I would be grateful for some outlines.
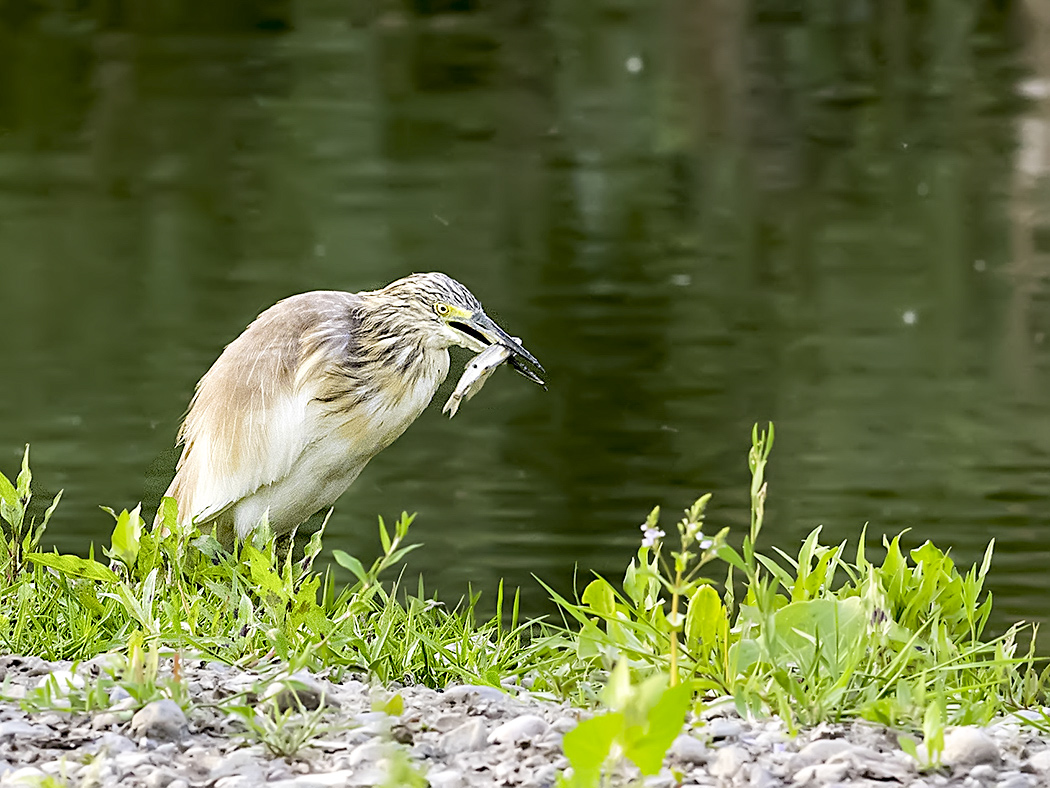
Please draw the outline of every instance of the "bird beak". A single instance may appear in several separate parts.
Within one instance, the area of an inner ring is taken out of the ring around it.
[[[497,344],[504,346],[511,352],[510,365],[518,372],[530,380],[542,386],[545,382],[523,362],[528,362],[542,373],[544,369],[535,357],[523,347],[520,341],[508,334],[480,310],[471,317],[470,322],[451,321],[449,325],[474,341],[468,346],[471,350],[479,351],[490,345]],[[472,346],[477,344],[481,347]]]

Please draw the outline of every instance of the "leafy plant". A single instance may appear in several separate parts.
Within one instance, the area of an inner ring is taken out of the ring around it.
[[[768,488],[765,472],[775,433],[754,429],[748,459],[751,475],[751,525],[738,550],[730,544],[725,528],[709,539],[700,530],[711,496],[701,496],[678,525],[679,548],[670,552],[668,561],[657,508],[646,520],[642,544],[619,589],[598,576],[574,602],[551,592],[555,601],[580,628],[575,638],[568,628],[564,637],[575,645],[574,657],[601,675],[624,663],[639,681],[655,672],[669,672],[672,687],[681,680],[696,689],[700,698],[730,694],[742,715],[778,714],[793,725],[861,716],[888,724],[930,728],[926,743],[936,751],[935,719],[945,724],[984,723],[997,713],[1034,701],[1045,686],[1045,675],[1036,672],[1033,630],[1027,654],[1018,654],[1019,624],[1000,637],[983,640],[992,598],[983,592],[994,546],[990,543],[981,563],[962,574],[947,554],[928,542],[906,553],[901,547],[902,535],[884,540],[885,558],[878,564],[867,557],[863,533],[853,561],[845,559],[846,544],[821,545],[819,526],[808,535],[795,556],[775,548],[771,556],[756,548],[764,521]],[[698,573],[716,560],[726,565],[726,578],[720,585]]]
[[[34,519],[26,522],[27,511],[32,497],[31,488],[32,476],[29,465],[29,445],[24,452],[20,471],[14,484],[0,472],[0,519],[5,525],[0,543],[0,575],[11,582],[25,570],[25,557],[36,549],[51,517],[57,507],[62,495],[61,490],[55,497],[38,524]]]
[[[640,683],[632,683],[630,671],[626,662],[620,662],[611,673],[602,698],[609,711],[581,722],[564,736],[563,749],[573,768],[572,776],[559,775],[558,785],[562,788],[600,788],[609,772],[618,768],[620,759],[626,759],[635,765],[643,776],[652,776],[660,771],[665,754],[682,727],[685,716],[692,703],[693,688],[687,684],[670,685],[668,676],[656,673]]]

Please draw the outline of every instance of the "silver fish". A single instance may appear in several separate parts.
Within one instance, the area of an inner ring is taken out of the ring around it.
[[[496,368],[506,362],[511,355],[511,351],[505,346],[498,344],[493,344],[471,359],[467,364],[452,394],[444,406],[442,412],[448,413],[450,418],[454,416],[462,402],[470,399],[480,390]]]

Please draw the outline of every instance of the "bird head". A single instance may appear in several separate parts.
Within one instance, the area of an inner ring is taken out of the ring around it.
[[[403,299],[404,305],[412,310],[414,320],[422,329],[427,343],[444,349],[456,345],[477,353],[494,344],[502,345],[511,352],[510,365],[522,375],[542,385],[543,381],[523,362],[531,364],[541,372],[543,368],[535,357],[518,341],[486,315],[480,302],[464,285],[442,273],[413,274],[394,282],[379,292]]]

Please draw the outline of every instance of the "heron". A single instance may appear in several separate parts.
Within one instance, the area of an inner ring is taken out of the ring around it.
[[[531,380],[543,383],[527,364],[543,372],[535,357],[484,313],[481,303],[464,285],[442,273],[413,274],[372,292],[314,291],[287,297],[262,312],[220,355],[198,383],[177,437],[183,448],[167,493],[177,504],[179,524],[210,528],[223,545],[246,539],[265,517],[275,535],[290,533],[317,511],[330,507],[355,480],[369,461],[401,435],[422,414],[450,369],[449,347],[456,345],[478,353],[497,343],[509,350],[511,366]]]

